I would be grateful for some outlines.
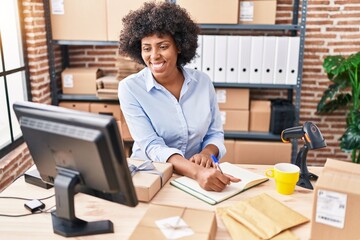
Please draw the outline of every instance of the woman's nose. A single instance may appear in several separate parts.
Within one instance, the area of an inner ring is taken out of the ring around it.
[[[158,50],[157,49],[153,49],[151,52],[150,58],[151,57],[153,59],[155,59],[159,57],[159,55],[160,55]]]

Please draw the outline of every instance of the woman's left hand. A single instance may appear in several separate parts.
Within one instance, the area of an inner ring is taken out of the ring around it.
[[[200,153],[196,154],[189,159],[190,161],[195,163],[199,165],[204,167],[209,168],[215,167],[215,166],[211,158],[212,157],[207,154]]]

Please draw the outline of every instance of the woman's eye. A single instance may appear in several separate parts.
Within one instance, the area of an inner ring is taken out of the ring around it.
[[[160,48],[164,50],[168,48],[168,45],[161,45]]]
[[[148,47],[143,47],[143,51],[146,52],[150,51],[150,48]]]

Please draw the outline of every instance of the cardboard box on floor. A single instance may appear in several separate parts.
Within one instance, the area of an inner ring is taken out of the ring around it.
[[[163,205],[157,205],[151,204],[148,209],[144,216],[140,222],[136,227],[134,231],[130,237],[131,240],[146,239],[150,239],[165,240],[171,238],[165,236],[156,223],[156,221],[164,220],[175,217],[180,217],[193,232],[193,234],[187,236],[180,239],[194,240],[210,240],[215,239],[217,229],[217,225],[216,221],[215,212],[203,210],[184,207],[169,206]],[[185,230],[181,228],[176,229],[170,227],[167,232],[173,236]],[[179,239],[181,238],[173,238],[175,239]]]
[[[239,23],[242,24],[275,24],[276,12],[276,7],[277,3],[276,0],[251,0],[253,1],[245,0],[240,0],[239,3]]]
[[[104,74],[100,69],[96,68],[67,68],[62,71],[61,75],[62,83],[62,88],[63,94],[84,94],[95,95],[97,91],[96,90],[96,80]]]
[[[253,141],[236,141],[235,143],[234,158],[232,163],[243,164],[268,164],[270,165],[281,162],[291,162],[292,145],[284,143],[280,142]]]
[[[146,171],[138,171],[132,178],[138,200],[142,202],[149,202],[156,194],[161,188],[171,177],[173,173],[173,168],[172,164],[168,163],[161,163],[153,162],[155,169],[162,174],[162,178],[159,174],[152,174]],[[132,164],[138,167],[140,165],[145,162],[142,160],[128,158],[128,165]]]
[[[341,239],[352,240],[359,240],[360,238],[359,222],[360,210],[360,164],[358,164],[331,159],[327,159],[324,167],[315,185],[312,217],[311,226],[311,240],[337,240]]]

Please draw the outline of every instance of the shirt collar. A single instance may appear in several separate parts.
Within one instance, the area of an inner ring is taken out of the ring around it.
[[[153,88],[161,89],[161,87],[159,83],[155,80],[149,68],[147,66],[144,70],[144,75],[145,79],[146,89],[148,92]],[[199,80],[194,77],[194,75],[195,71],[192,71],[186,68],[180,67],[180,68],[184,75],[184,85],[188,85],[191,81],[193,81],[197,82]]]

